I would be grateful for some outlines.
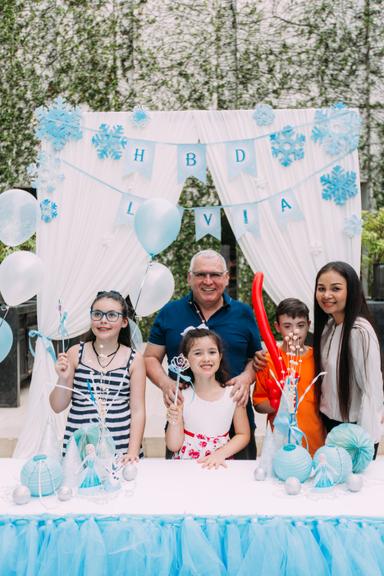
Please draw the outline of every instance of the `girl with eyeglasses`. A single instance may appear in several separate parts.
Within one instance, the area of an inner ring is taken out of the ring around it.
[[[136,461],[142,454],[141,446],[145,422],[145,386],[146,378],[144,361],[140,353],[132,349],[127,304],[122,295],[114,291],[107,291],[98,293],[90,308],[91,328],[83,342],[70,348],[67,353],[60,353],[55,367],[58,377],[57,385],[50,395],[50,404],[55,412],[61,412],[71,405],[68,415],[63,448],[65,453],[70,437],[80,428],[99,423],[105,425],[114,440],[116,452],[122,455],[123,463]]]

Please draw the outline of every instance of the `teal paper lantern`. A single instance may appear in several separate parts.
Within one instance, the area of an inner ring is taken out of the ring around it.
[[[28,487],[32,496],[46,496],[55,492],[61,485],[63,478],[62,469],[60,464],[58,461],[43,454],[40,454],[35,456],[26,462],[23,467],[20,475],[21,483]]]
[[[319,463],[319,455],[324,453],[327,463],[331,469],[330,471],[335,484],[344,483],[349,475],[352,473],[352,461],[350,455],[344,448],[333,446],[322,446],[315,453],[313,461],[313,467],[316,468]]]
[[[301,446],[292,444],[286,444],[276,452],[273,458],[273,472],[280,480],[284,481],[290,477],[295,477],[301,482],[303,482],[309,478],[312,466],[312,459],[308,451]]]
[[[372,460],[374,455],[374,442],[366,431],[360,426],[356,424],[346,423],[342,423],[331,430],[328,434],[326,440],[326,446],[338,446],[344,448],[349,454],[352,460],[352,467],[353,473],[360,473],[365,470],[368,465]]]

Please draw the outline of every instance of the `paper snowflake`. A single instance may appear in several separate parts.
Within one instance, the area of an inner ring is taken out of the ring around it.
[[[264,104],[257,104],[252,115],[252,116],[258,126],[267,126],[273,123],[275,116],[273,109],[270,105]]]
[[[361,234],[362,228],[362,219],[360,218],[355,214],[354,213],[351,217],[347,218],[345,218],[344,223],[343,231],[349,238],[353,238],[353,237]]]
[[[148,111],[148,110],[141,105],[136,105],[138,106],[135,106],[132,112],[130,117],[131,123],[135,128],[143,128],[149,123],[150,119],[150,115]]]
[[[291,165],[293,161],[304,158],[304,150],[305,136],[302,134],[297,134],[292,126],[285,126],[281,131],[270,135],[270,138],[273,157],[277,158],[282,166],[287,167]]]
[[[92,144],[97,148],[97,154],[100,159],[104,159],[109,157],[115,160],[119,160],[121,158],[123,149],[127,146],[127,139],[123,134],[123,125],[116,125],[111,128],[106,124],[102,124],[99,127],[99,131],[92,138]]]
[[[45,222],[45,223],[49,223],[55,218],[58,216],[57,204],[48,199],[45,199],[40,202],[41,216],[41,220]]]
[[[323,187],[322,198],[326,200],[333,200],[336,205],[344,205],[347,200],[355,196],[358,191],[356,183],[356,173],[352,171],[346,171],[340,166],[338,165],[333,168],[331,173],[321,176],[320,181]]]
[[[57,184],[64,180],[64,174],[57,172],[60,168],[61,162],[57,156],[46,153],[42,151],[38,154],[37,163],[35,164],[30,164],[27,168],[27,172],[31,180],[32,186],[38,190],[40,194],[51,193],[55,191]]]
[[[348,110],[343,103],[337,103],[333,107],[323,110],[317,110],[315,114],[314,125],[312,132],[311,139],[315,142],[320,144],[328,154],[332,156],[350,153],[358,147],[361,123],[360,117],[356,112]]]
[[[51,142],[54,150],[59,151],[63,148],[68,141],[73,140],[78,140],[82,138],[82,133],[80,127],[81,115],[78,109],[72,107],[64,102],[63,97],[57,97],[54,101],[51,107],[40,107],[34,112],[38,123],[36,130],[37,137],[41,140],[47,140]]]

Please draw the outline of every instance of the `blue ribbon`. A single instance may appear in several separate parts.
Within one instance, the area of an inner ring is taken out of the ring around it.
[[[28,334],[29,338],[29,349],[33,357],[35,357],[35,352],[32,346],[31,338],[41,338],[44,346],[46,350],[51,356],[54,363],[57,361],[56,354],[52,342],[51,338],[48,337],[39,331],[35,330],[31,330]]]
[[[180,378],[186,382],[192,384],[192,378],[188,376],[183,375],[180,370],[171,365],[169,365],[168,368],[169,371],[174,373]]]
[[[66,330],[65,321],[66,323],[68,317],[68,313],[66,312],[64,312],[60,317],[59,329],[58,329],[60,336],[64,339],[69,337],[69,334],[67,328]]]

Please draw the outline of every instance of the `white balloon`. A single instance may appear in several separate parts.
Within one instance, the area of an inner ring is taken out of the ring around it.
[[[42,287],[44,268],[42,260],[33,253],[25,251],[17,251],[7,256],[0,266],[0,291],[7,305],[11,306],[15,306],[30,299],[38,293]]]
[[[39,214],[39,206],[37,200],[29,193],[24,190],[16,189],[10,189],[0,194],[0,241],[9,246],[16,246],[26,241],[35,233]]]
[[[157,311],[169,301],[173,294],[175,285],[173,276],[170,270],[161,263],[153,262],[143,277],[139,275],[137,279],[136,284],[130,292],[130,298],[135,310],[136,315],[140,317],[147,316]]]

